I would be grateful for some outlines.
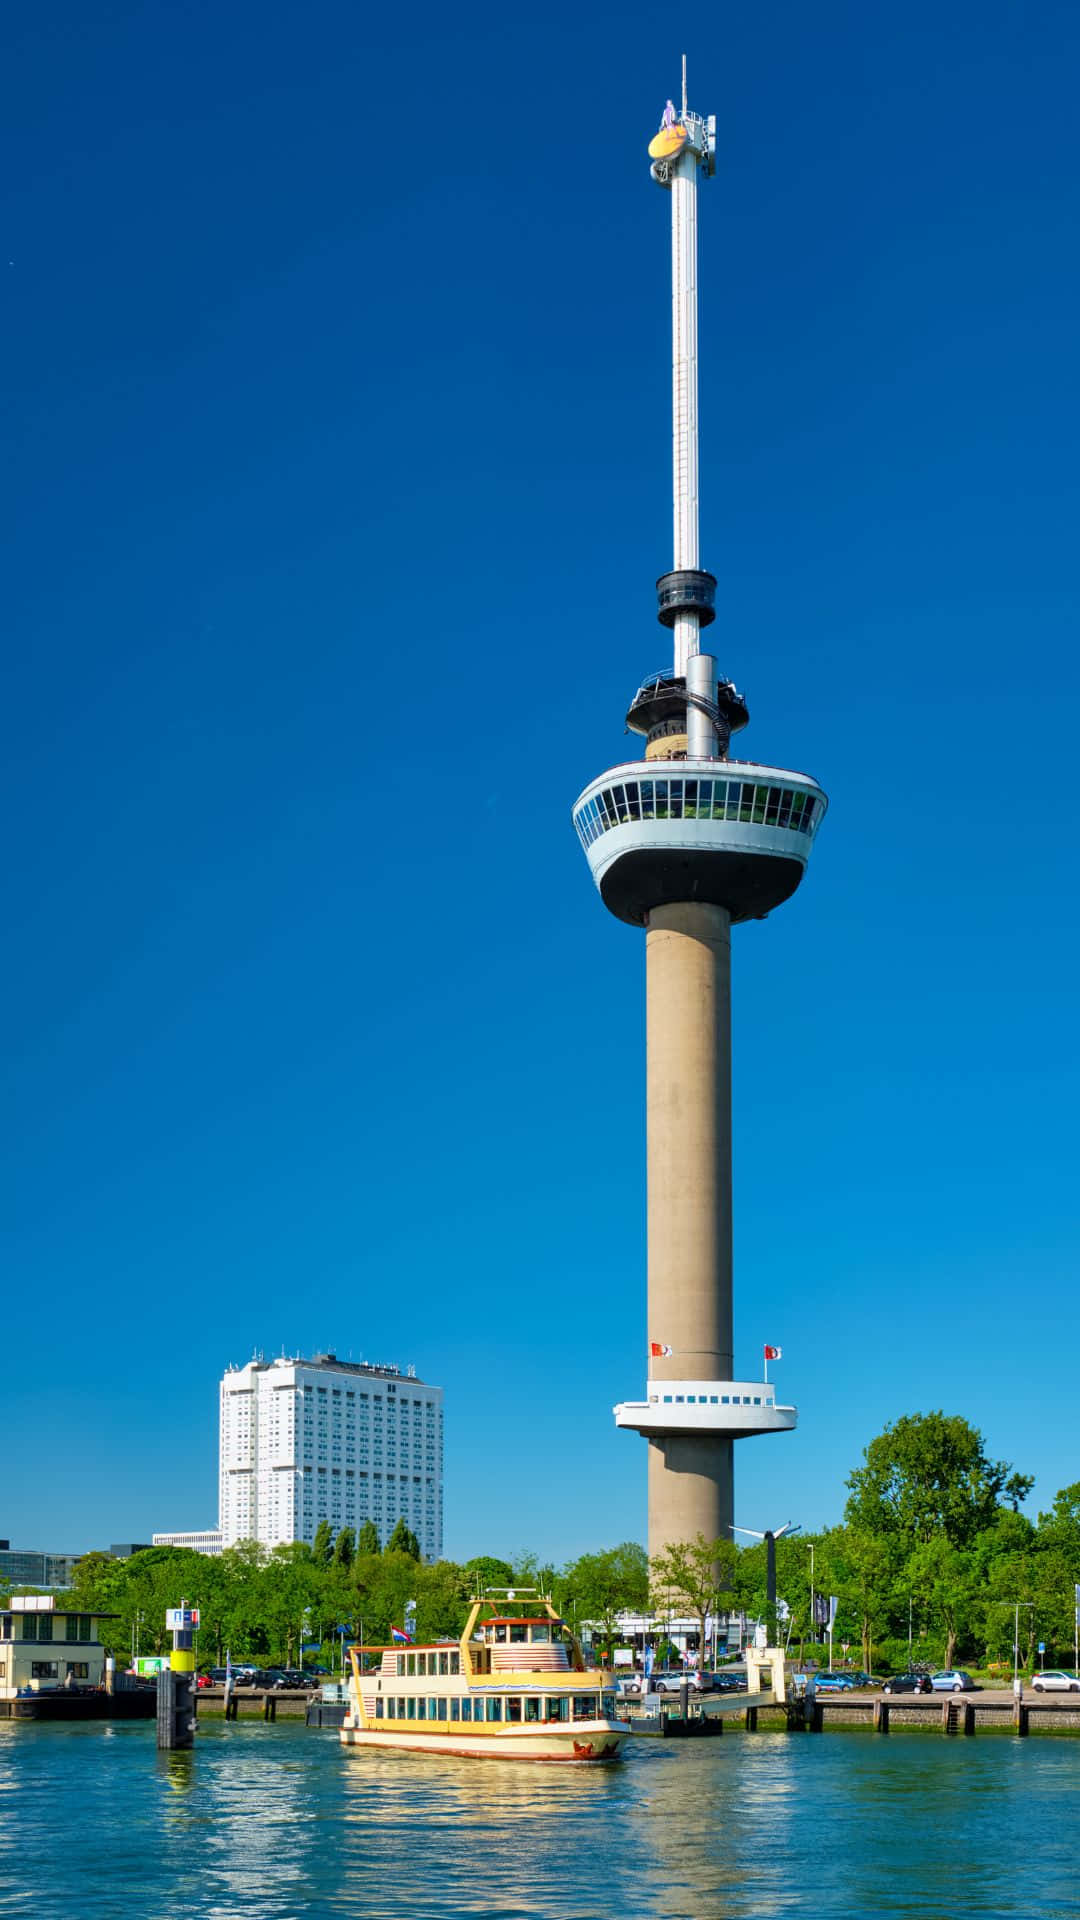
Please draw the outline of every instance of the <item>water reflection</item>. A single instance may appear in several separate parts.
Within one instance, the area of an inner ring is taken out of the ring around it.
[[[430,1920],[481,1915],[499,1920],[766,1920],[776,1915],[891,1916],[891,1920],[1032,1920],[1076,1914],[1071,1836],[1080,1807],[1080,1741],[982,1737],[962,1743],[928,1735],[792,1737],[763,1733],[688,1744],[639,1740],[618,1768],[559,1769],[341,1749],[334,1737],[298,1727],[203,1723],[193,1752],[157,1756],[152,1726],[0,1729],[0,1920],[324,1920]]]

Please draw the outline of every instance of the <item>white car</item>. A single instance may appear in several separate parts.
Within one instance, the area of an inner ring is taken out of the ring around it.
[[[1034,1675],[1032,1684],[1034,1691],[1073,1691],[1080,1692],[1080,1678],[1076,1673],[1067,1670],[1051,1669]]]

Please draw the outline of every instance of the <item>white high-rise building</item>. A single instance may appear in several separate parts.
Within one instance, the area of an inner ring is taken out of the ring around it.
[[[320,1521],[327,1521],[333,1534],[373,1521],[384,1546],[400,1517],[417,1537],[425,1562],[441,1558],[443,1526],[443,1391],[395,1367],[342,1361],[327,1353],[304,1359],[253,1360],[241,1368],[229,1367],[221,1381],[219,1526],[225,1548],[245,1539],[272,1546],[297,1540],[311,1543]]]

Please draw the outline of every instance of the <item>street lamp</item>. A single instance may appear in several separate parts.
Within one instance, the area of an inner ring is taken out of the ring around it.
[[[1013,1686],[1014,1694],[1019,1693],[1019,1668],[1018,1653],[1019,1631],[1019,1612],[1022,1608],[1028,1610],[1034,1610],[1036,1604],[1032,1602],[1010,1602],[1004,1600],[993,1603],[1000,1606],[1012,1606],[1014,1611],[1014,1667]]]

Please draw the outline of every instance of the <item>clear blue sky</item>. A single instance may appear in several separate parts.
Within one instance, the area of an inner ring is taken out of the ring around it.
[[[1076,696],[1080,286],[1075,103],[1080,17],[1071,5],[779,4],[756,8],[359,9],[342,5],[43,5],[20,18],[6,67],[2,224],[4,787],[4,1472],[0,1535],[66,1550],[216,1521],[217,1378],[258,1346],[408,1361],[447,1390],[446,1550],[532,1548],[555,1558],[644,1532],[645,1449],[610,1417],[644,1382],[643,940],[603,912],[568,819],[580,787],[626,751],[621,717],[640,675],[666,658],[651,586],[670,561],[668,202],[650,183],[644,150],[687,47],[693,105],[720,115],[720,171],[701,193],[703,555],[720,579],[717,653],[751,699],[747,753],[819,776],[832,806],[799,897],[735,939],[737,1367],[752,1372],[765,1339],[785,1348],[777,1379],[802,1410],[798,1435],[739,1449],[737,1517],[750,1525],[838,1518],[846,1474],[887,1418],[939,1405],[974,1419],[994,1452],[1039,1476],[1033,1509],[1080,1473],[1071,1382],[1077,1342]]]

